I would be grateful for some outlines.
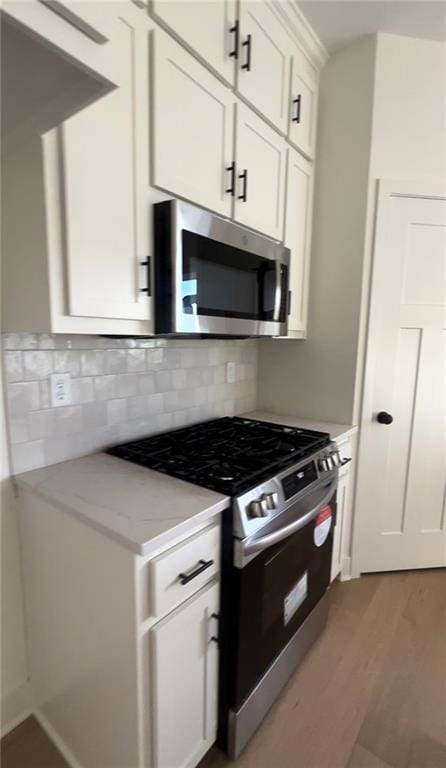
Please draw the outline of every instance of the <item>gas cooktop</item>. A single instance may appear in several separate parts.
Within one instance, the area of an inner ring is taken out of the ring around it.
[[[112,447],[108,453],[123,459],[229,495],[234,496],[271,477],[283,469],[308,457],[330,443],[329,434],[236,417],[225,417],[169,432],[156,435]]]

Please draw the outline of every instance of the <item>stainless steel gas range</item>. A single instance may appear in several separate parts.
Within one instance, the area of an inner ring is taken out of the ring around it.
[[[227,494],[233,499],[230,508],[224,513],[222,528],[222,584],[219,641],[220,651],[219,700],[219,743],[233,758],[239,755],[285,684],[325,625],[327,618],[327,591],[329,584],[334,527],[336,520],[336,494],[339,467],[344,461],[327,434],[235,417],[219,419],[114,447],[110,451],[113,455]]]

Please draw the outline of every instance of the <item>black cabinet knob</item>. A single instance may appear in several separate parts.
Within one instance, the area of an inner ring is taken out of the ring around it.
[[[377,420],[380,424],[384,424],[388,425],[392,423],[393,421],[393,416],[385,411],[382,411],[377,414]]]

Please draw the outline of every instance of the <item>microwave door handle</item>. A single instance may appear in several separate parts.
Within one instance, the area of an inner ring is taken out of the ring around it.
[[[276,260],[275,265],[275,274],[276,278],[275,293],[274,305],[273,322],[280,322],[280,314],[282,302],[282,266],[280,262]]]
[[[337,475],[330,483],[327,491],[320,500],[315,507],[297,520],[271,533],[259,538],[243,544],[242,553],[245,556],[260,552],[288,537],[304,527],[314,519],[326,505],[330,500],[337,486],[338,480]]]

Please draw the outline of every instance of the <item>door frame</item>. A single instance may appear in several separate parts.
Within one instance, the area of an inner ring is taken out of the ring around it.
[[[372,375],[375,359],[375,352],[369,348],[371,314],[374,296],[374,272],[375,256],[379,249],[386,247],[387,229],[387,221],[392,197],[405,197],[431,199],[446,199],[446,177],[407,179],[408,180],[377,179],[377,190],[374,208],[370,216],[374,217],[367,294],[362,300],[367,303],[364,340],[362,352],[362,374],[359,413],[359,425],[357,443],[357,455],[353,495],[353,506],[351,560],[351,579],[361,576],[361,523],[360,502],[362,486],[362,472],[372,470],[362,469],[361,462],[366,438],[371,425],[365,415],[370,413],[373,407],[373,380]]]

